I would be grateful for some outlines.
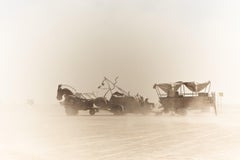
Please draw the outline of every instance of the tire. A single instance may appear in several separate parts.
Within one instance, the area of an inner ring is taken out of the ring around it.
[[[65,113],[69,116],[74,116],[78,114],[78,110],[74,108],[71,106],[65,106]]]
[[[95,111],[96,113],[95,109],[91,109],[90,108],[89,113],[91,116],[95,115]]]
[[[115,115],[123,115],[124,111],[124,107],[120,105],[117,105],[112,107],[112,111],[114,114]]]

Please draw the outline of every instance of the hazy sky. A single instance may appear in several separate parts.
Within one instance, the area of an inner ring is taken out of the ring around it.
[[[84,92],[96,90],[105,75],[111,78],[119,76],[119,85],[124,89],[147,96],[156,103],[157,96],[152,87],[154,83],[167,82],[172,82],[180,80],[201,82],[211,80],[214,91],[224,91],[225,102],[240,102],[240,77],[238,71],[240,67],[239,59],[240,45],[240,2],[235,0],[152,0],[45,0],[0,0],[0,71],[1,75],[0,82],[1,89],[0,96],[1,101],[12,101],[23,102],[28,98],[34,98],[38,103],[56,102],[56,90],[59,83],[70,84],[80,91]]]

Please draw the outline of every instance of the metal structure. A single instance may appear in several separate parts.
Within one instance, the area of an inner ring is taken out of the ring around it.
[[[117,85],[117,83],[118,77],[115,78],[114,82],[109,79],[105,77],[101,84],[98,88],[101,89],[106,90],[105,95],[104,93],[104,97],[105,99],[107,95],[110,94],[110,97],[107,103],[107,105],[109,109],[109,111],[115,114],[116,115],[121,115],[125,113],[137,113],[146,114],[150,112],[154,106],[154,104],[153,103],[149,103],[147,98],[145,99],[141,96],[137,94],[136,96],[131,96],[129,92],[126,91]],[[113,91],[116,90],[118,91]]]
[[[178,81],[179,82],[171,83],[164,83],[156,84],[152,87],[157,90],[156,91],[159,98],[159,102],[160,102],[163,108],[163,112],[165,113],[172,112],[183,115],[186,114],[187,110],[194,109],[194,110],[198,109],[204,111],[210,111],[211,106],[212,108],[213,106],[215,114],[217,115],[217,113],[215,93],[210,93],[211,82],[210,81],[203,83],[190,82],[186,82]]]

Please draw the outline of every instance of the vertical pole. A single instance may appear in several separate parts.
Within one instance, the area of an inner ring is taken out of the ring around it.
[[[183,90],[184,94],[183,94],[185,97],[185,86],[183,86]]]
[[[213,102],[215,115],[217,116],[217,109],[216,100],[216,96],[215,92],[213,93],[212,94]]]

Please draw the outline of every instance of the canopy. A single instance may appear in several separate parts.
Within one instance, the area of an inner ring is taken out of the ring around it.
[[[154,90],[157,86],[158,87],[166,93],[168,94],[170,92],[175,92],[181,87],[182,83],[183,82],[177,82],[173,83],[167,83],[155,84],[154,86]]]
[[[95,99],[96,97],[97,96],[93,93],[81,93],[77,92],[75,95],[80,98],[87,99]]]
[[[210,81],[204,83],[190,82],[185,82],[183,83],[187,88],[193,92],[199,92],[207,87],[210,83]]]
[[[153,87],[155,90],[157,86],[158,87],[166,93],[168,94],[172,92],[176,92],[182,85],[185,85],[190,91],[195,92],[199,92],[206,88],[211,82],[210,81],[203,83],[191,82],[187,82],[177,81],[179,82],[171,83],[167,83],[155,84]]]

